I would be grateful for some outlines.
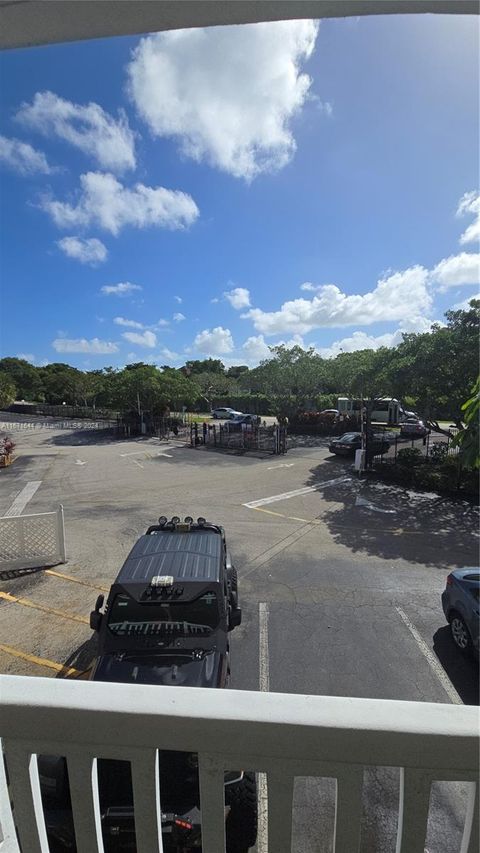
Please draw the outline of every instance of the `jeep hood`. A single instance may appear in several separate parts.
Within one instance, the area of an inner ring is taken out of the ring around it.
[[[196,687],[219,687],[222,671],[222,654],[218,652],[207,653],[200,659],[195,659],[190,655],[175,655],[163,653],[137,654],[127,652],[102,655],[97,661],[92,678],[96,681]]]

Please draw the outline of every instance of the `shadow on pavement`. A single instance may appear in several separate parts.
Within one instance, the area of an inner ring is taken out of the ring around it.
[[[65,678],[65,672],[69,667],[77,669],[81,675],[76,675],[75,678],[88,677],[88,674],[98,653],[98,643],[96,633],[91,638],[80,646],[65,660],[63,665],[65,669],[57,674],[56,678]]]
[[[324,502],[331,502],[333,506],[322,513],[321,519],[328,527],[335,541],[355,552],[362,551],[388,560],[401,559],[445,569],[478,564],[478,508],[464,501],[456,501],[430,493],[419,493],[390,484],[360,481],[352,469],[351,462],[339,461],[338,466],[315,466],[306,484],[317,487]],[[332,474],[336,467],[339,475]]]
[[[446,625],[436,631],[433,637],[433,649],[439,661],[453,685],[465,704],[476,705],[480,704],[479,689],[479,672],[478,663],[473,655],[463,655],[455,645],[451,637],[449,626]]]
[[[118,437],[112,429],[86,429],[82,430],[67,430],[61,434],[52,436],[51,438],[45,439],[44,444],[59,446],[70,446],[91,445],[111,443],[118,441]]]
[[[40,567],[34,567],[14,569],[0,571],[0,581],[4,581],[13,580],[44,571],[46,567],[42,566]]]

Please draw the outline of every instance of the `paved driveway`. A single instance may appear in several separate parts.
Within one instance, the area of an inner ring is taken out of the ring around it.
[[[478,677],[474,663],[461,657],[451,645],[439,599],[449,569],[477,562],[477,511],[469,505],[382,485],[360,484],[345,461],[330,457],[325,447],[299,448],[282,457],[253,458],[233,456],[150,439],[118,442],[97,431],[71,431],[52,424],[47,428],[12,429],[20,455],[12,467],[0,472],[0,514],[5,513],[31,481],[41,483],[22,511],[26,513],[53,510],[60,501],[65,507],[68,565],[2,578],[0,667],[3,672],[48,676],[77,675],[87,670],[95,651],[87,621],[96,596],[110,585],[136,537],[160,515],[203,515],[224,525],[237,568],[245,620],[232,636],[233,687],[250,690],[265,688],[265,659],[269,661],[267,684],[272,691],[404,699],[453,703],[477,701]],[[333,817],[333,782],[301,778],[295,788],[294,851],[327,853]],[[398,770],[375,768],[366,771],[363,852],[392,850],[398,801]],[[451,853],[459,839],[462,789],[445,785],[435,788],[427,847],[434,853]]]

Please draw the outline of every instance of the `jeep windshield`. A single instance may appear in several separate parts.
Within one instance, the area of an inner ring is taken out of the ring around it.
[[[134,635],[145,636],[171,635],[172,633],[187,634],[210,634],[218,624],[219,618],[217,599],[215,592],[206,592],[193,601],[183,602],[158,601],[145,603],[139,603],[126,594],[119,594],[115,597],[109,613],[108,624],[109,631],[118,636]]]

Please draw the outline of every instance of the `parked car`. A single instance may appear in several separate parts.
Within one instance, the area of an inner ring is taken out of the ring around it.
[[[400,434],[402,437],[415,438],[425,437],[429,432],[429,431],[424,422],[418,418],[414,417],[409,417],[400,425]]]
[[[244,427],[258,425],[262,422],[260,416],[252,414],[246,414],[231,418],[225,426],[229,431],[240,430]]]
[[[450,625],[452,639],[458,648],[464,653],[473,652],[478,659],[480,642],[479,638],[480,628],[480,567],[456,569],[447,576],[445,589],[442,593],[442,604],[445,616]]]
[[[329,451],[334,454],[346,456],[354,454],[356,450],[361,448],[362,444],[362,437],[360,432],[348,432],[330,442]],[[390,447],[390,442],[382,436],[377,434],[371,434],[369,438],[368,447],[369,455],[379,455],[387,452]]]
[[[336,420],[339,416],[339,409],[328,409],[322,410],[319,414],[321,418],[327,421],[332,421]]]
[[[215,419],[224,419],[226,420],[241,416],[242,413],[228,407],[220,407],[212,410],[212,417]]]

